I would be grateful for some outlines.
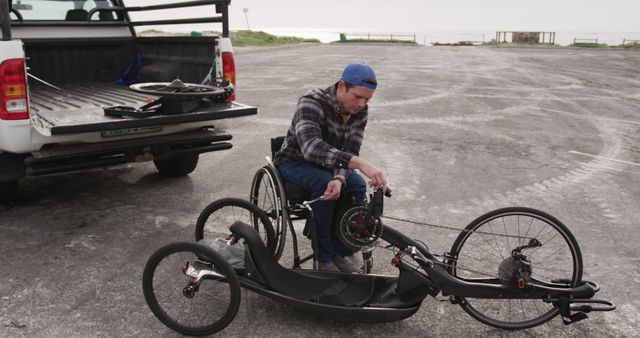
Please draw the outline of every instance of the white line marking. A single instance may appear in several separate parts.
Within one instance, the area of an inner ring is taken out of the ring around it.
[[[622,122],[632,124],[640,125],[640,121],[627,120],[623,119],[610,118],[578,113],[557,110],[545,108],[537,108],[543,111],[557,113],[571,115],[586,119],[591,119],[606,120],[618,122]]]
[[[610,161],[629,165],[638,166],[640,167],[640,163],[638,163],[627,161],[610,158],[598,155],[596,155],[575,151],[569,151],[569,153],[574,154],[586,156],[594,158],[602,159]]]

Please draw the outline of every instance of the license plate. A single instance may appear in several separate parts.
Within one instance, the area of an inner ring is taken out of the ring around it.
[[[114,130],[105,131],[101,132],[103,138],[107,138],[118,137],[130,135],[139,134],[152,133],[159,132],[163,129],[160,127],[143,127],[139,128],[133,128]]]

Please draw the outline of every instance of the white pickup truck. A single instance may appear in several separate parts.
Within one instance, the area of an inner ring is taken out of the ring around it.
[[[111,166],[131,162],[153,160],[160,173],[169,176],[187,175],[195,169],[200,153],[229,149],[231,136],[227,131],[229,118],[256,114],[258,109],[235,102],[235,63],[228,30],[228,6],[231,0],[201,0],[166,3],[133,7],[121,0],[0,0],[0,21],[2,25],[2,39],[0,43],[0,201],[9,200],[16,194],[19,180],[25,177]],[[163,107],[161,113],[148,116],[114,116],[106,114],[105,108],[116,106],[135,109],[158,98],[130,90],[128,85],[132,83],[167,83],[177,78],[186,83],[202,84],[225,89],[227,94],[223,100],[200,100],[199,106],[182,110],[180,105]],[[136,34],[136,26],[211,23],[222,24],[221,36],[181,36],[141,37]],[[180,13],[190,13],[184,18],[179,17]]]

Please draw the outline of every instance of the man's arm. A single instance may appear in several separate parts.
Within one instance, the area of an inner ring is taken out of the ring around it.
[[[358,156],[353,156],[348,164],[348,169],[359,169],[363,174],[369,178],[369,184],[374,187],[381,187],[386,190],[387,182],[382,171],[380,170],[364,159]]]

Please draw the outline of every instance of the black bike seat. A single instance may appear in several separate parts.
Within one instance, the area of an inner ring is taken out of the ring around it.
[[[249,251],[255,265],[259,272],[267,283],[268,287],[277,292],[297,299],[310,300],[341,281],[343,276],[339,273],[328,273],[321,276],[310,276],[291,270],[285,268],[278,263],[269,252],[263,242],[256,230],[252,227],[240,221],[237,221],[230,226],[231,232],[235,235],[243,238],[249,247]],[[348,277],[351,274],[344,274]]]

